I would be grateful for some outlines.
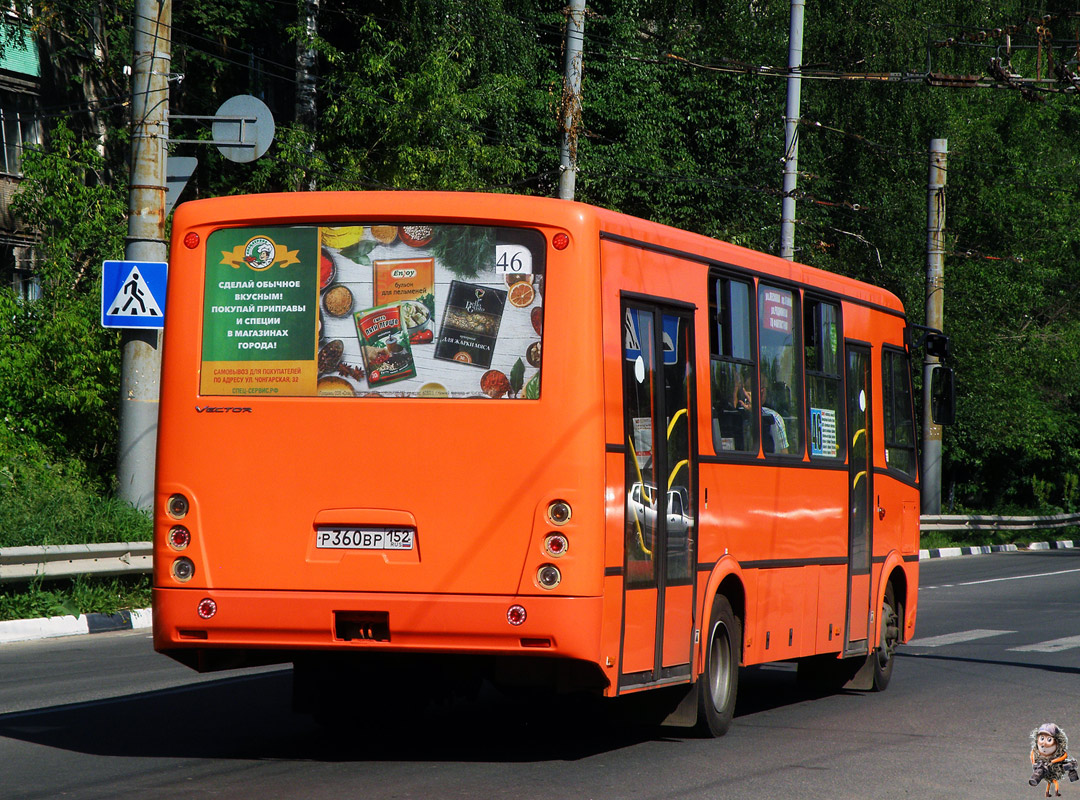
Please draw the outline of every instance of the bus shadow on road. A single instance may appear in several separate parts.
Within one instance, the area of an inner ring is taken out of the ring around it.
[[[689,739],[695,735],[689,729],[660,726],[657,721],[636,719],[628,704],[591,697],[526,694],[513,697],[491,690],[474,697],[392,716],[352,712],[329,727],[319,726],[308,716],[291,712],[291,670],[282,670],[203,681],[172,689],[131,694],[90,702],[0,714],[0,736],[68,751],[105,756],[166,758],[267,759],[338,762],[359,761],[526,761],[575,760],[649,741]],[[743,668],[736,718],[814,697],[796,684],[793,672],[783,669]],[[383,692],[379,686],[347,688],[348,692]]]

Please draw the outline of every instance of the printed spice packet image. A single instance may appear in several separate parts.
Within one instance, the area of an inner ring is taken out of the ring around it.
[[[434,283],[435,263],[433,258],[374,260],[373,265],[373,284],[374,304],[378,306],[401,303],[404,322],[409,334],[411,344],[431,343],[434,339],[433,328],[435,312]]]
[[[382,306],[355,313],[354,318],[363,356],[369,386],[373,388],[416,376],[416,369],[406,328],[402,320],[400,304]]]
[[[435,358],[470,364],[481,367],[490,367],[507,297],[506,290],[456,280],[451,282],[450,289],[435,352]]]

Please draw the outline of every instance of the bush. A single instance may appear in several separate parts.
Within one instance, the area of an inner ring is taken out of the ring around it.
[[[94,480],[81,460],[56,456],[26,434],[11,429],[7,420],[0,427],[0,547],[128,541],[149,541],[152,537],[152,524],[150,516],[117,498],[107,496],[104,486]]]

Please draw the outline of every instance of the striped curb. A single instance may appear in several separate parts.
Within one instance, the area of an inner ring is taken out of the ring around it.
[[[140,610],[125,610],[111,615],[96,613],[75,616],[71,615],[39,619],[0,621],[0,644],[12,642],[116,631],[149,628],[153,619],[150,608]]]
[[[949,548],[925,549],[919,551],[919,561],[932,558],[940,558],[1001,552],[1009,552],[1023,550],[1046,550],[1069,549],[1080,547],[1080,542],[1074,541],[1056,541],[1052,542],[1035,542],[1021,546],[1014,544],[986,546],[953,547]]]

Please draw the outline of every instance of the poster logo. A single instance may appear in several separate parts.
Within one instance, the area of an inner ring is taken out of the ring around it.
[[[299,263],[298,250],[290,250],[279,246],[269,237],[260,235],[250,238],[245,245],[238,245],[230,251],[222,251],[222,259],[221,264],[231,266],[238,269],[246,266],[257,271],[264,271],[274,266],[286,267],[292,264]]]

